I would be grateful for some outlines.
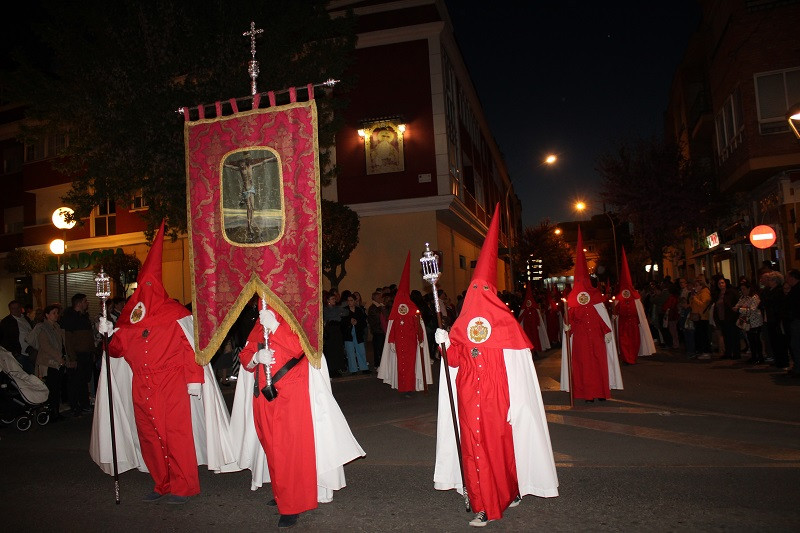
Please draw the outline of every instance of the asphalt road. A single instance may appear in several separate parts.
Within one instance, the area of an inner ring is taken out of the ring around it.
[[[679,353],[665,351],[623,369],[624,391],[613,391],[612,401],[569,407],[568,394],[558,391],[560,353],[552,349],[536,361],[559,475],[560,495],[556,499],[524,498],[519,508],[509,509],[502,520],[488,524],[485,531],[713,531],[772,532],[800,530],[800,380],[786,377],[776,369],[730,361],[688,361]],[[122,504],[114,504],[113,480],[92,462],[88,453],[90,415],[22,433],[11,427],[0,428],[0,504],[2,531],[176,531],[199,532],[223,530],[245,532],[277,529],[277,510],[265,504],[272,497],[269,486],[250,492],[250,471],[215,475],[200,467],[202,493],[183,506],[140,502],[141,496],[153,489],[149,476],[133,470],[120,475]],[[436,390],[406,398],[379,382],[373,375],[334,379],[333,391],[367,456],[345,467],[348,486],[335,494],[334,501],[302,515],[294,531],[469,531],[469,518],[457,493],[433,490]],[[232,388],[224,388],[227,400],[232,403]]]

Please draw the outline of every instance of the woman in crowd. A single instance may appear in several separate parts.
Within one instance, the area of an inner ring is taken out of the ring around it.
[[[739,284],[741,295],[740,300],[734,305],[733,309],[739,313],[739,319],[737,323],[746,332],[748,343],[750,347],[751,355],[747,362],[751,364],[759,364],[764,362],[761,338],[761,332],[763,324],[763,318],[761,302],[757,289],[752,288],[750,282],[746,280],[742,280]]]
[[[704,277],[701,276],[696,278],[693,292],[690,293],[690,318],[694,324],[695,336],[695,352],[698,359],[706,360],[710,359],[709,311],[712,303],[710,290]]]
[[[347,361],[344,350],[344,339],[342,333],[341,321],[344,312],[342,307],[338,303],[338,297],[336,293],[330,292],[323,295],[325,299],[325,305],[323,309],[323,351],[330,367],[330,371],[332,375],[343,375],[346,371],[347,365]]]
[[[66,366],[65,334],[58,323],[60,315],[60,306],[52,304],[44,308],[43,312],[44,320],[36,325],[26,338],[26,342],[37,351],[35,372],[38,377],[44,379],[49,391],[48,402],[51,412],[50,422],[60,421],[60,402],[62,391],[62,381]]]
[[[347,355],[348,369],[351,374],[360,371],[365,374],[369,374],[369,368],[366,360],[365,339],[365,333],[367,326],[367,317],[365,311],[357,305],[355,299],[352,294],[348,294],[346,304],[343,310],[341,322],[342,333],[344,340],[345,351]]]
[[[720,328],[724,343],[724,352],[722,356],[723,359],[741,359],[741,348],[739,330],[736,325],[739,314],[733,308],[739,300],[739,295],[738,290],[731,286],[729,280],[721,277],[717,281],[715,293],[712,298],[714,302],[714,320],[717,327]]]

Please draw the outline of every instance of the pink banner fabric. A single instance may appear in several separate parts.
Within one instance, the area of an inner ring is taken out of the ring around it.
[[[197,361],[203,365],[210,361],[243,308],[255,294],[266,300],[269,307],[280,313],[297,334],[311,363],[319,367],[322,341],[321,300],[321,237],[319,171],[316,104],[313,100],[244,112],[225,117],[185,122],[189,248],[192,266],[192,295]]]

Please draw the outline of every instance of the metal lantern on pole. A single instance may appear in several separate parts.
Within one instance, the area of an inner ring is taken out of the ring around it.
[[[455,405],[451,379],[445,344],[443,343],[440,347],[447,385],[452,419],[462,484],[464,500],[467,512],[471,509],[469,497],[465,482],[463,461],[457,415]],[[441,330],[442,322],[438,292],[436,285],[440,275],[438,259],[434,253],[430,250],[429,243],[425,243],[426,248],[420,261],[422,266],[423,275],[423,279],[431,284],[433,294],[438,326]]]
[[[112,450],[113,469],[115,489],[115,500],[116,504],[120,504],[119,476],[117,454],[113,405],[112,386],[110,364],[110,360],[108,352],[108,332],[103,332],[103,351],[106,373],[108,405]],[[99,274],[95,279],[96,285],[96,296],[101,299],[102,319],[107,321],[107,315],[106,302],[111,294],[111,287],[110,278],[101,267]]]

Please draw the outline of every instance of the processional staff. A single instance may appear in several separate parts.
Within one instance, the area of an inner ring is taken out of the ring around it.
[[[574,407],[573,379],[572,372],[572,352],[570,338],[570,333],[571,327],[569,323],[567,298],[561,298],[564,305],[564,329],[563,333],[566,350],[567,361],[568,381],[570,407]]]
[[[452,418],[460,472],[464,499],[467,513],[471,510],[469,497],[465,481],[463,461],[457,414],[456,411],[445,344],[443,342],[440,347],[446,379]],[[426,243],[426,249],[420,261],[422,266],[423,275],[423,279],[431,284],[433,293],[438,326],[441,330],[443,324],[441,316],[440,306],[436,284],[439,278],[440,274],[437,257],[429,248],[429,243]]]
[[[115,499],[116,505],[120,503],[119,477],[115,430],[112,390],[112,382],[108,349],[108,331],[103,331],[103,356],[105,360],[109,417],[111,437],[113,469],[115,492]],[[110,277],[105,274],[102,266],[99,275],[95,278],[96,284],[96,296],[101,299],[102,311],[102,318],[107,322],[107,315],[106,302],[111,293],[110,288]]]

